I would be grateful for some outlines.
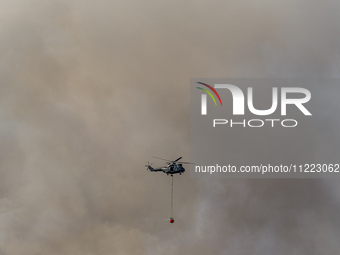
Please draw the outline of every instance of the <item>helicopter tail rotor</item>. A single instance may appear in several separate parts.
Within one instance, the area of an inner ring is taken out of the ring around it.
[[[149,163],[149,160],[146,166],[145,164],[145,166],[147,171],[151,171],[153,168],[150,166],[154,163]]]

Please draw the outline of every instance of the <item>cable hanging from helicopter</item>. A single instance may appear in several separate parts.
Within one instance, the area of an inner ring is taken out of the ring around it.
[[[171,175],[172,180],[171,193],[171,212],[169,221],[170,223],[174,223],[173,212],[173,175]]]
[[[170,174],[172,179],[171,194],[171,210],[169,222],[172,223],[174,223],[173,211],[173,175],[176,174],[180,174],[180,175],[185,172],[185,168],[181,165],[186,164],[192,164],[194,163],[186,162],[182,162],[178,161],[183,157],[180,157],[173,161],[153,156],[155,158],[167,161],[166,166],[158,168],[153,168],[151,165],[153,164],[148,162],[148,164],[144,166],[148,169],[146,170],[148,170],[152,172],[162,172],[167,174],[168,175]]]

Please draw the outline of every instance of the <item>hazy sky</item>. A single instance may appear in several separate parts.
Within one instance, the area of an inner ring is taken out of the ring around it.
[[[149,254],[234,254],[238,255],[261,254],[336,254],[339,250],[340,222],[338,218],[339,212],[340,188],[337,180],[196,180],[187,175],[175,177],[174,206],[175,224],[169,224],[171,178],[163,174],[146,172],[144,164],[152,160],[156,166],[163,162],[152,159],[152,155],[172,159],[182,156],[184,161],[189,161],[189,91],[190,77],[339,77],[340,35],[340,4],[332,0],[242,1],[149,1],[84,1],[3,0],[0,4],[0,82],[0,254],[9,255],[24,254],[28,255]]]

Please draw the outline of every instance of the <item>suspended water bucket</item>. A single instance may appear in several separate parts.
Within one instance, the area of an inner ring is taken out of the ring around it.
[[[174,218],[171,217],[169,221],[170,223],[174,223]]]

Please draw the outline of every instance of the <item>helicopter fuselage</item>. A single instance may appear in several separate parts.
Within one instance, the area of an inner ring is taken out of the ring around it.
[[[185,168],[181,165],[183,164],[174,164],[167,167],[156,168],[152,168],[149,164],[148,169],[153,172],[157,172],[161,171],[167,174],[167,175],[171,174],[171,175],[179,173],[180,175],[185,172]]]

